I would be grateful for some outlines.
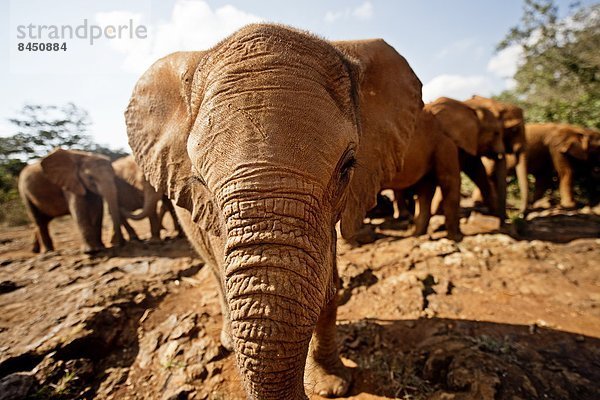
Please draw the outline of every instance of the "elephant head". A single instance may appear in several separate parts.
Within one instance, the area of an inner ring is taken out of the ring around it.
[[[559,134],[554,137],[556,147],[559,152],[580,161],[588,161],[589,156],[592,151],[595,143],[596,149],[598,146],[598,142],[597,135],[592,134],[592,130],[580,128],[576,126],[565,124],[558,125]]]
[[[504,144],[506,152],[511,153],[518,154],[524,151],[526,146],[525,129],[524,114],[522,108],[515,105],[484,97],[476,95],[463,102],[473,108],[486,108],[499,120],[502,125]]]
[[[101,196],[107,202],[113,223],[114,230],[117,234],[114,239],[114,244],[123,244],[123,239],[120,233],[120,215],[115,182],[115,174],[110,161],[107,157],[92,153],[74,150],[66,150],[59,148],[49,154],[41,160],[41,166],[45,176],[53,183],[76,196],[84,196],[89,192]]]
[[[486,156],[490,158],[495,158],[505,153],[505,149],[503,141],[501,124],[491,111],[483,107],[471,107],[460,101],[445,97],[442,97],[427,105],[427,109],[441,122],[444,130],[448,135],[457,145],[460,148],[470,155]]]
[[[236,359],[248,396],[253,399],[304,399],[303,374],[310,340],[322,310],[334,298],[337,283],[335,269],[336,223],[345,209],[366,210],[373,204],[362,206],[354,203],[376,198],[381,171],[394,167],[361,166],[360,159],[374,144],[361,129],[359,105],[361,71],[369,71],[369,65],[361,65],[328,42],[286,27],[260,24],[245,27],[208,51],[174,53],[156,62],[138,81],[125,114],[130,144],[138,163],[153,186],[175,202],[187,233],[194,229],[202,236],[188,235],[203,257],[215,265],[225,297],[225,312],[231,324],[231,333]],[[413,80],[399,78],[408,84],[399,95],[407,100],[397,106],[408,108],[414,119],[420,102],[420,84],[408,66],[404,74],[412,74]],[[409,135],[413,122],[408,118],[400,135]],[[353,218],[363,220],[358,213],[348,217],[348,226],[354,226]],[[370,168],[371,174],[362,172],[360,168]]]

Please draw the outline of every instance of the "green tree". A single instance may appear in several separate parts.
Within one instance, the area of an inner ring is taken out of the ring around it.
[[[98,144],[93,141],[88,133],[91,123],[88,112],[71,103],[62,106],[30,104],[24,106],[17,116],[8,120],[16,127],[16,133],[9,137],[0,138],[0,160],[13,159],[17,158],[25,161],[44,156],[57,147],[90,151],[104,154],[114,159],[127,154],[121,149],[114,150]]]
[[[566,122],[600,129],[600,4],[583,7],[578,3],[571,4],[567,18],[559,18],[558,9],[553,0],[524,0],[524,11],[519,24],[511,29],[505,38],[498,46],[498,51],[514,45],[520,46],[523,52],[522,62],[514,76],[516,87],[512,90],[502,93],[498,98],[520,104],[526,111],[527,120],[534,122]]]

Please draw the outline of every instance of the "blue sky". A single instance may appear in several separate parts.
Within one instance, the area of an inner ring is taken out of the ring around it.
[[[510,78],[519,59],[519,51],[515,48],[496,54],[493,49],[511,27],[519,22],[523,6],[521,0],[485,1],[463,0],[412,0],[384,1],[380,0],[316,1],[289,2],[270,0],[243,1],[239,0],[90,0],[86,1],[66,0],[12,0],[0,2],[0,24],[3,28],[0,39],[0,135],[12,134],[14,128],[5,120],[14,114],[27,102],[50,104],[73,102],[89,111],[93,123],[91,133],[99,143],[128,148],[123,113],[136,80],[152,61],[175,50],[199,50],[210,46],[244,24],[255,21],[280,22],[310,31],[328,39],[384,38],[406,57],[424,85],[424,97],[426,101],[445,95],[462,99],[476,93],[487,95],[499,92],[512,84]],[[81,24],[84,19],[103,27],[129,20],[148,29],[147,39],[99,39],[92,46],[84,39],[67,39],[68,51],[55,53],[25,53],[17,51],[17,25],[31,23],[41,25]],[[567,11],[569,0],[561,0],[556,2],[563,13]]]

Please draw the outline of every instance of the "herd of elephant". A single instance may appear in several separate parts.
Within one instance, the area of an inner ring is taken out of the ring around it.
[[[123,241],[119,225],[127,225],[126,220],[136,208],[152,209],[153,237],[161,230],[155,202],[171,203],[188,239],[218,279],[223,313],[222,345],[233,352],[249,399],[306,399],[306,389],[325,396],[342,396],[351,385],[351,374],[339,358],[336,339],[336,320],[338,277],[336,262],[337,222],[343,238],[353,240],[381,189],[395,189],[398,198],[412,187],[418,198],[417,234],[425,230],[435,189],[439,184],[449,237],[459,240],[460,170],[475,181],[485,204],[502,219],[505,213],[507,169],[514,167],[520,183],[523,210],[527,204],[527,169],[537,180],[536,197],[542,196],[553,164],[560,178],[561,204],[573,206],[571,158],[586,159],[599,148],[599,133],[563,124],[525,125],[521,108],[478,96],[463,102],[444,97],[424,106],[420,81],[404,58],[382,39],[330,42],[301,31],[279,25],[257,24],[244,27],[208,51],[176,52],[157,61],[138,80],[125,113],[129,142],[135,156],[111,164],[105,157],[59,149],[24,170],[18,187],[37,226],[35,247],[53,248],[46,228],[51,217],[72,213],[90,250],[102,246],[98,229],[102,214],[101,196],[107,200],[114,224],[114,244]]]
[[[528,173],[535,177],[535,191],[531,200],[535,205],[553,185],[553,178],[557,175],[559,183],[560,205],[568,209],[576,207],[573,192],[573,181],[576,167],[578,175],[589,175],[594,183],[600,179],[600,132],[568,124],[554,123],[525,123],[523,110],[518,106],[475,95],[468,100],[460,101],[443,97],[425,105],[417,120],[416,130],[409,143],[403,165],[391,181],[384,183],[384,188],[394,190],[394,196],[400,212],[409,213],[405,191],[416,194],[418,205],[418,214],[415,218],[415,235],[426,234],[431,213],[437,211],[438,202],[432,206],[436,186],[440,188],[443,196],[442,203],[449,238],[455,240],[463,238],[459,228],[461,170],[477,185],[472,196],[476,202],[481,202],[502,221],[506,220],[507,176],[515,173],[520,193],[519,211],[523,214],[527,210],[530,198],[529,194]]]
[[[49,233],[48,224],[53,218],[69,214],[73,217],[83,240],[83,250],[88,253],[93,253],[105,248],[102,240],[103,198],[106,202],[113,221],[113,235],[111,241],[113,245],[122,245],[124,241],[121,226],[127,231],[130,240],[138,240],[137,234],[127,219],[138,220],[148,218],[150,222],[151,240],[159,240],[163,217],[167,211],[172,215],[175,228],[180,236],[183,233],[170,200],[160,192],[154,190],[145,178],[132,156],[123,157],[111,163],[108,158],[102,155],[76,150],[66,150],[58,148],[37,162],[26,166],[20,174],[18,187],[29,216],[36,225],[33,244],[33,252],[48,251],[54,250],[54,245]],[[141,212],[136,214],[132,212],[141,208]],[[158,206],[159,200],[161,204],[160,210]]]

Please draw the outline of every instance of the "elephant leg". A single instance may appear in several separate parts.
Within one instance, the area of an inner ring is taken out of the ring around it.
[[[426,234],[431,216],[431,203],[436,189],[436,185],[432,177],[427,177],[427,176],[417,183],[416,187],[417,199],[419,208],[418,213],[415,219],[415,230],[414,234],[418,236]]]
[[[558,170],[559,180],[560,206],[564,208],[571,209],[576,207],[573,194],[573,172],[572,168],[564,168]]]
[[[171,215],[175,231],[177,232],[177,237],[181,238],[185,238],[185,233],[179,221],[179,219],[175,211],[172,203],[171,200],[165,197],[165,200],[163,200],[163,203],[166,208],[170,214]]]
[[[51,238],[49,232],[48,226],[51,219],[47,217],[42,219],[38,223],[38,232],[39,232],[37,241],[39,246],[40,241],[43,245],[46,252],[50,251],[54,251],[54,246]],[[35,243],[34,245],[34,251],[35,249]]]
[[[484,204],[483,203],[483,197],[479,188],[477,187],[475,187],[472,192],[471,197],[472,200],[474,205]]]
[[[42,250],[41,246],[43,246],[43,252],[53,251],[54,249],[53,243],[49,233],[48,225],[52,218],[44,214],[40,211],[26,198],[25,203],[28,214],[36,226],[33,237],[32,253],[38,253]]]
[[[160,225],[160,230],[166,230],[166,228],[163,223],[164,217],[168,210],[166,203],[167,199],[166,201],[165,195],[161,200],[159,209],[158,214],[158,218]]]
[[[78,228],[84,243],[83,250],[87,253],[95,252],[104,248],[103,242],[97,240],[101,233],[97,232],[98,226],[93,223],[91,216],[97,213],[102,213],[98,210],[103,208],[102,198],[94,194],[89,193],[84,196],[79,196],[65,191],[65,195],[68,204],[69,210]]]
[[[150,225],[151,237],[151,241],[160,241],[161,237],[160,238],[161,223],[156,212],[153,212],[148,215],[148,217]]]
[[[493,182],[496,196],[496,213],[502,224],[506,218],[506,201],[507,193],[506,189],[507,185],[506,180],[507,175],[506,158],[503,157],[497,160],[493,160],[490,164],[491,168],[491,181]]]
[[[490,182],[495,182],[494,177],[494,172],[496,165],[495,160],[484,158],[483,157],[482,162],[484,166],[487,175]],[[477,206],[485,205],[485,201],[481,191],[477,185],[473,190],[471,196],[474,205]]]
[[[402,219],[410,220],[411,213],[410,212],[407,205],[407,200],[404,195],[402,189],[393,189],[394,196],[394,200],[396,207],[395,213],[398,219],[404,220]]]
[[[102,227],[104,212],[104,208],[102,204],[102,200],[100,200],[100,207],[91,207],[89,214],[90,222],[94,236],[94,243],[102,243]]]
[[[517,159],[515,170],[517,178],[520,194],[520,199],[519,203],[518,208],[521,213],[525,213],[527,209],[528,205],[529,195],[529,187],[527,167],[527,158],[525,153],[522,152],[516,155]]]
[[[311,390],[318,395],[327,397],[342,396],[347,392],[351,381],[351,376],[350,372],[343,364],[339,356],[336,337],[337,296],[333,296],[333,298],[322,310],[310,343],[306,364],[304,381],[307,390]],[[337,267],[334,267],[334,281],[337,282]]]
[[[551,176],[547,175],[534,175],[535,181],[535,186],[532,202],[537,207],[536,203],[544,197],[547,190],[552,187],[552,180]]]
[[[456,151],[454,156],[448,157],[443,154],[437,154],[435,167],[436,177],[440,186],[442,194],[442,202],[445,218],[445,223],[449,238],[456,241],[461,241],[463,236],[460,230],[460,187],[461,183],[460,179],[460,168]]]
[[[139,241],[139,238],[135,230],[129,223],[126,218],[123,218],[121,222],[127,233],[130,241]]]
[[[164,195],[161,202],[161,206],[159,212],[158,217],[161,227],[161,229],[165,229],[163,223],[164,215],[168,212],[171,216],[173,223],[174,230],[177,232],[177,237],[181,238],[185,238],[185,233],[180,223],[172,203],[170,199],[165,196]]]
[[[479,188],[483,197],[484,203],[492,213],[496,214],[496,203],[497,205],[496,196],[494,190],[487,175],[485,168],[480,158],[480,157],[468,155],[464,154],[462,158],[462,168],[467,175]]]

